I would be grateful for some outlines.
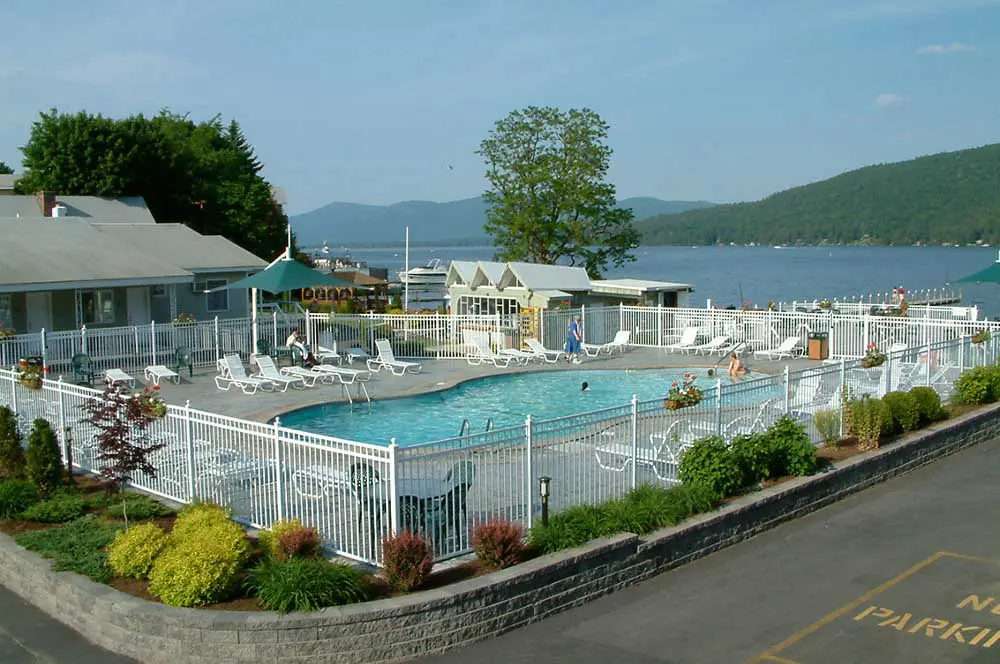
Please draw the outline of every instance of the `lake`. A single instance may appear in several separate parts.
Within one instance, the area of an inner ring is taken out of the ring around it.
[[[636,261],[619,270],[612,270],[606,276],[610,278],[623,277],[680,282],[694,284],[693,306],[704,306],[707,299],[720,306],[739,303],[741,287],[744,300],[764,306],[768,300],[780,301],[845,298],[872,292],[885,292],[898,285],[910,290],[942,287],[955,280],[984,268],[997,259],[997,249],[973,247],[852,247],[640,247],[635,250]],[[439,258],[444,263],[454,260],[492,260],[493,247],[410,247],[410,266],[422,265],[432,258]],[[965,304],[977,304],[986,316],[1000,316],[1000,284],[955,284],[963,290]],[[402,248],[350,250],[352,256],[374,267],[388,267],[392,276],[405,265]]]

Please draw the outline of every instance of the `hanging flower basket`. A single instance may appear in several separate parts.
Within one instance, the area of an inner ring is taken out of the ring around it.
[[[160,388],[157,384],[153,386],[145,388],[135,396],[141,408],[144,415],[150,419],[164,418],[167,413],[167,405],[157,394]]]
[[[30,389],[36,389],[40,390],[42,387],[42,381],[41,377],[37,375],[33,377],[21,377],[21,384],[26,387]]]
[[[984,329],[974,334],[971,338],[971,342],[978,345],[983,344],[991,340],[991,333],[989,329]]]
[[[823,309],[832,309],[833,305],[832,301],[828,299],[822,299],[817,304],[818,308]]]
[[[885,363],[886,358],[885,354],[880,351],[874,343],[868,344],[866,355],[862,358],[860,363],[862,367],[866,369],[880,366]]]
[[[183,313],[179,313],[175,319],[174,318],[173,324],[175,327],[188,326],[193,326],[196,322],[195,316],[193,314]]]
[[[702,400],[703,396],[702,390],[695,385],[696,376],[692,373],[685,373],[681,382],[673,382],[664,399],[664,408],[672,410],[694,406]]]

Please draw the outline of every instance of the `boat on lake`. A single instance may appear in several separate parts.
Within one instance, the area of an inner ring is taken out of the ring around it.
[[[440,259],[435,258],[429,261],[426,265],[412,268],[408,271],[398,271],[398,277],[400,282],[412,286],[435,286],[444,287],[449,269],[443,265]]]

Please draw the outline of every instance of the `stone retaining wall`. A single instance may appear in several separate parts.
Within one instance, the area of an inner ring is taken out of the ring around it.
[[[144,662],[171,664],[210,662],[359,663],[395,661],[451,648],[509,630],[581,604],[757,534],[781,522],[811,512],[845,496],[946,455],[1000,435],[1000,403],[918,432],[893,445],[840,462],[833,470],[808,478],[800,478],[740,499],[715,512],[642,537],[624,533],[568,551],[543,556],[509,569],[434,590],[353,606],[326,609],[318,613],[281,616],[268,613],[232,612],[172,608],[135,598],[73,574],[52,572],[48,561],[17,546],[11,537],[0,535],[0,583],[104,647]]]

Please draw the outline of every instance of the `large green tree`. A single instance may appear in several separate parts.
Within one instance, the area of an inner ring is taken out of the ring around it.
[[[274,202],[270,185],[261,175],[262,166],[236,120],[225,125],[219,116],[197,123],[187,116],[164,111],[150,118],[140,115],[117,119],[87,113],[63,114],[53,109],[34,122],[28,143],[22,147],[25,175],[17,184],[18,191],[28,194],[47,189],[58,193],[109,197],[142,195],[157,221],[183,223],[202,233],[222,235],[262,258],[273,258],[285,248],[287,219],[280,205]]]
[[[0,161],[0,174],[11,174],[14,172],[12,168],[8,166],[4,161]]]
[[[606,180],[612,150],[607,144],[608,125],[593,110],[528,107],[511,113],[496,124],[477,152],[486,161],[489,189],[483,194],[488,206],[486,232],[492,235],[499,260],[550,263],[564,262],[585,267],[592,277],[597,277],[610,264],[619,267],[636,259],[630,250],[639,244],[640,235],[632,226],[632,210],[616,208],[616,188]]]

